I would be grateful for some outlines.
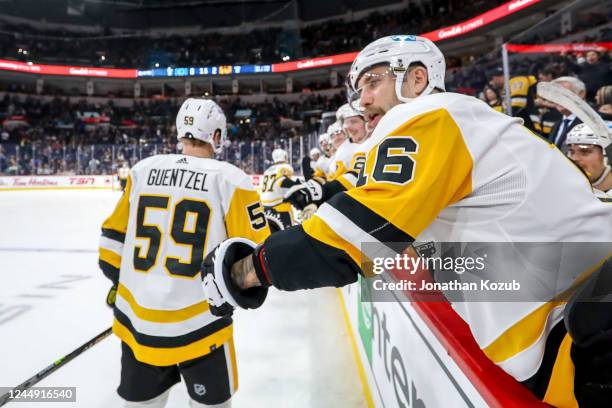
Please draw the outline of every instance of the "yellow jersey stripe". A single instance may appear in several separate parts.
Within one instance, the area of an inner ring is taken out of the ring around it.
[[[347,190],[354,188],[354,185],[343,176],[345,175],[342,175],[335,179]]]
[[[182,309],[174,310],[158,310],[145,308],[138,304],[130,291],[123,285],[119,284],[117,291],[117,294],[123,298],[128,303],[135,314],[139,318],[146,321],[161,323],[172,323],[184,321],[202,313],[209,311],[209,304],[205,301],[200,302]]]
[[[104,248],[99,247],[99,259],[113,266],[118,269],[120,268],[121,263],[121,259],[122,259],[120,255],[114,252]]]
[[[314,239],[345,252],[350,256],[357,265],[361,265],[362,261],[362,251],[341,237],[332,229],[328,225],[328,224],[315,213],[312,218],[303,223],[302,226],[305,232]]]
[[[210,353],[212,347],[219,348],[232,337],[233,331],[233,326],[228,326],[209,336],[185,346],[169,348],[158,348],[146,346],[139,344],[129,330],[116,319],[115,319],[112,327],[115,334],[131,348],[137,360],[151,365],[160,366],[168,366],[199,357]]]
[[[575,368],[570,353],[571,352],[572,340],[569,334],[566,334],[559,348],[555,361],[549,382],[543,401],[555,407],[570,408],[578,408],[578,404],[574,394],[574,386]]]

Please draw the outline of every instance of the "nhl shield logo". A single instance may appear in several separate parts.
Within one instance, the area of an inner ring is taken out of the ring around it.
[[[202,396],[205,395],[206,391],[205,385],[196,383],[195,385],[194,383],[194,391],[198,396]]]

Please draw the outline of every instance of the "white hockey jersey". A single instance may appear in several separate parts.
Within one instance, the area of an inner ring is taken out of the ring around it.
[[[293,167],[287,163],[278,163],[271,166],[265,171],[263,175],[260,194],[262,203],[265,207],[273,207],[282,203],[285,190],[281,185],[284,179],[293,177]]]
[[[368,243],[427,241],[450,242],[585,242],[612,243],[612,205],[598,200],[594,196],[588,179],[555,147],[523,127],[520,120],[495,111],[476,98],[450,93],[440,93],[417,98],[412,102],[398,105],[386,113],[364,146],[367,156],[365,167],[356,187],[336,196],[321,206],[314,216],[303,224],[304,232],[312,238],[344,252],[359,266],[364,259],[373,259],[373,255],[367,253]],[[543,301],[507,302],[474,302],[454,303],[453,307],[468,324],[478,344],[489,358],[519,381],[527,379],[537,371],[541,362],[548,333],[562,318],[564,301]],[[547,279],[559,279],[553,283],[561,291],[568,290],[602,262],[612,251],[611,247],[591,256],[563,257],[557,277],[541,275],[538,265],[529,265],[523,270],[537,287]],[[514,271],[500,271],[499,281],[512,279]]]
[[[219,318],[212,315],[204,295],[200,273],[201,262],[207,253],[228,237],[245,237],[260,243],[270,234],[258,195],[252,185],[250,177],[233,165],[215,160],[175,154],[154,156],[138,162],[131,171],[125,191],[111,216],[103,223],[99,254],[101,268],[117,285],[113,330],[118,337],[130,346],[139,361],[158,366],[171,365],[205,355],[231,338],[232,334],[231,318]]]
[[[317,161],[314,170],[314,176],[316,177],[327,178],[329,174],[331,165],[333,162],[332,158],[322,155]]]

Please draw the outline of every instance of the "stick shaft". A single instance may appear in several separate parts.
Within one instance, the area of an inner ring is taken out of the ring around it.
[[[22,391],[31,387],[45,378],[58,369],[66,364],[70,361],[107,337],[112,333],[112,329],[108,328],[87,342],[68,354],[57,360],[11,390],[0,397],[0,406],[6,404],[10,399],[11,392]]]

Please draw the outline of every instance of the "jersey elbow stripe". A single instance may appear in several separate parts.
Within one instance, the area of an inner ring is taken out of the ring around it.
[[[112,265],[101,259],[99,259],[99,266],[102,271],[103,271],[104,275],[110,279],[115,283],[119,278],[119,268]]]
[[[344,189],[348,190],[355,187],[356,185],[357,178],[351,173],[345,173],[337,178],[336,180],[344,187]]]
[[[123,243],[120,242],[113,239],[108,238],[104,236],[101,236],[99,242],[99,247],[112,252],[118,255],[119,256],[121,256],[123,252]]]
[[[101,247],[99,249],[99,259],[109,264],[118,269],[120,268],[121,262],[121,255],[118,254],[114,252]]]
[[[358,265],[360,265],[362,258],[362,253],[359,245],[357,245],[341,236],[333,224],[328,224],[325,220],[320,217],[320,210],[309,220],[302,225],[304,232],[316,241],[321,242],[329,246],[343,251]]]
[[[410,243],[414,241],[414,238],[394,225],[389,221],[376,213],[349,195],[347,194],[340,194],[329,200],[328,204],[344,215],[348,219],[358,227],[379,242],[403,242]]]
[[[127,302],[134,313],[140,319],[151,322],[164,323],[169,323],[185,321],[209,310],[209,306],[207,302],[203,301],[181,309],[175,310],[158,310],[146,308],[138,304],[130,291],[124,286],[124,285],[120,284],[118,285],[117,294]]]
[[[122,243],[124,243],[125,239],[125,233],[123,232],[108,228],[102,228],[102,236],[113,240]]]
[[[358,265],[365,260],[371,260],[380,257],[393,257],[397,253],[385,245],[381,245],[381,242],[354,223],[347,217],[329,204],[325,204],[319,208],[315,215],[337,236],[343,241],[347,243],[349,248],[354,248],[357,253],[362,254],[362,256],[355,256],[344,247],[331,244],[330,245],[343,249],[349,254]],[[304,223],[306,232],[309,232]]]

